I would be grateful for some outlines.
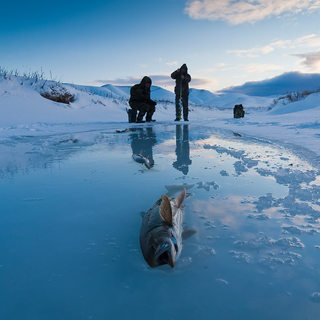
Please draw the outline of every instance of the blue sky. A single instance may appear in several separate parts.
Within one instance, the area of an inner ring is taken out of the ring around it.
[[[29,0],[5,2],[1,1],[0,40],[0,65],[8,69],[17,69],[21,71],[34,71],[42,69],[49,76],[50,71],[57,80],[82,84],[100,85],[107,83],[130,85],[145,75],[153,77],[155,83],[171,90],[173,84],[168,75],[183,63],[187,63],[190,73],[193,78],[192,87],[216,90],[250,81],[265,79],[289,71],[320,72],[320,0],[288,0],[284,1],[266,0],[176,0],[102,1],[98,0],[84,1],[65,1],[57,0],[53,2]]]

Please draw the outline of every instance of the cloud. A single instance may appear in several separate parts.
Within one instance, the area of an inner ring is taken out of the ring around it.
[[[256,64],[244,64],[230,65],[223,68],[223,71],[230,72],[234,73],[232,77],[242,79],[244,75],[249,73],[262,74],[270,72],[279,71],[284,70],[284,67],[282,65],[272,64],[254,63]]]
[[[171,67],[172,66],[178,66],[178,61],[173,61],[171,62],[167,62],[165,63],[166,65]]]
[[[304,47],[305,48],[311,48],[320,47],[320,34],[310,34],[305,36],[304,36],[291,40],[282,40],[274,41],[268,44],[263,46],[246,49],[234,50],[228,50],[227,53],[230,54],[235,54],[240,57],[246,57],[253,58],[268,54],[278,49],[292,49]]]
[[[127,78],[108,79],[96,80],[95,83],[99,85],[103,85],[108,84],[126,86],[131,86],[135,84],[140,82],[143,77],[125,77]],[[166,87],[173,87],[175,84],[175,80],[171,79],[170,75],[148,75],[152,80],[152,84],[157,86]],[[196,77],[192,77],[192,87],[206,86],[204,87],[206,87],[212,83],[211,79]]]
[[[240,57],[248,57],[253,58],[268,54],[274,51],[275,49],[280,48],[285,48],[289,44],[287,40],[282,41],[280,40],[281,41],[276,41],[264,46],[258,47],[254,47],[249,49],[235,50],[228,50],[227,53],[230,54],[235,54]]]
[[[251,22],[252,23],[273,16],[277,16],[290,13],[292,14],[302,12],[309,12],[320,8],[320,0],[286,0],[284,1],[274,0],[197,0],[188,0],[185,11],[191,18],[196,19],[221,20],[227,21],[232,24],[239,24],[247,22]]]
[[[242,65],[241,68],[242,70],[247,72],[250,73],[261,73],[277,71],[283,70],[283,66],[272,64],[250,64],[248,65]]]
[[[316,51],[318,52],[304,53],[296,54],[292,55],[301,58],[300,64],[306,67],[313,72],[320,72],[320,51]]]

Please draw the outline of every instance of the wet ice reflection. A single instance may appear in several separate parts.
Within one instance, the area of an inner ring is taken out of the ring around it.
[[[1,238],[0,276],[3,284],[0,288],[0,296],[6,307],[0,311],[2,319],[43,318],[44,313],[46,319],[69,318],[86,319],[125,318],[144,319],[146,312],[154,319],[163,319],[164,313],[170,319],[206,319],[213,317],[220,319],[302,319],[307,313],[308,319],[317,319],[319,314],[320,270],[320,180],[319,169],[292,151],[275,144],[194,125],[161,125],[133,126],[128,130],[124,127],[117,134],[113,125],[101,129],[45,136],[8,138],[0,143],[0,162]],[[196,229],[197,233],[185,242],[181,257],[173,271],[165,268],[150,269],[143,260],[138,243],[141,211],[148,210],[162,193],[175,194],[183,187],[192,195],[185,202],[185,222],[187,227]],[[140,154],[154,164],[150,169],[132,159],[132,154]],[[27,301],[28,307],[15,308],[19,301]]]

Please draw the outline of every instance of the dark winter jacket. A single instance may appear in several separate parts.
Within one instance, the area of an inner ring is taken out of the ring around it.
[[[234,114],[234,118],[243,118],[245,114],[245,112],[242,104],[238,104],[240,105],[235,105],[233,110]]]
[[[186,64],[185,64],[183,65],[182,65],[180,69],[179,69],[178,69],[171,74],[171,78],[176,80],[175,93],[176,95],[180,96],[188,96],[189,94],[189,82],[191,81],[191,77],[188,73],[188,70]],[[181,75],[182,75],[180,70],[182,68],[185,67],[187,72],[186,73],[183,80],[181,79]]]
[[[146,88],[146,83],[150,83],[151,86],[152,82],[150,78],[146,76],[141,80],[140,84],[137,84],[130,88],[130,96],[129,105],[131,106],[135,106],[143,104],[150,104],[154,105],[156,104],[150,97],[150,88]]]

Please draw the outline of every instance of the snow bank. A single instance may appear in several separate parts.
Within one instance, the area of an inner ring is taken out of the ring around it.
[[[4,79],[0,77],[0,136],[14,135],[22,130],[26,132],[39,129],[45,130],[43,124],[61,124],[67,124],[69,132],[71,124],[84,124],[100,122],[127,122],[127,116],[128,100],[130,87],[119,87],[108,85],[103,87],[85,86],[70,84],[63,84],[52,81],[29,79],[12,75],[11,79]],[[189,117],[191,122],[202,122],[204,126],[210,126],[218,128],[231,130],[237,133],[275,140],[288,144],[294,144],[308,149],[320,156],[319,130],[320,126],[320,93],[311,94],[302,100],[286,104],[279,103],[272,105],[274,98],[249,96],[241,93],[234,93],[214,94],[204,90],[191,89],[190,99],[197,103],[190,103],[190,113]],[[173,121],[175,115],[174,94],[162,88],[152,87],[151,97],[158,101],[154,118],[158,121]],[[74,96],[74,102],[68,104],[58,103],[44,98],[39,94],[53,87],[68,92]],[[233,119],[232,107],[236,103],[241,103],[245,106],[246,116],[242,119]],[[220,108],[207,107],[213,104]]]

